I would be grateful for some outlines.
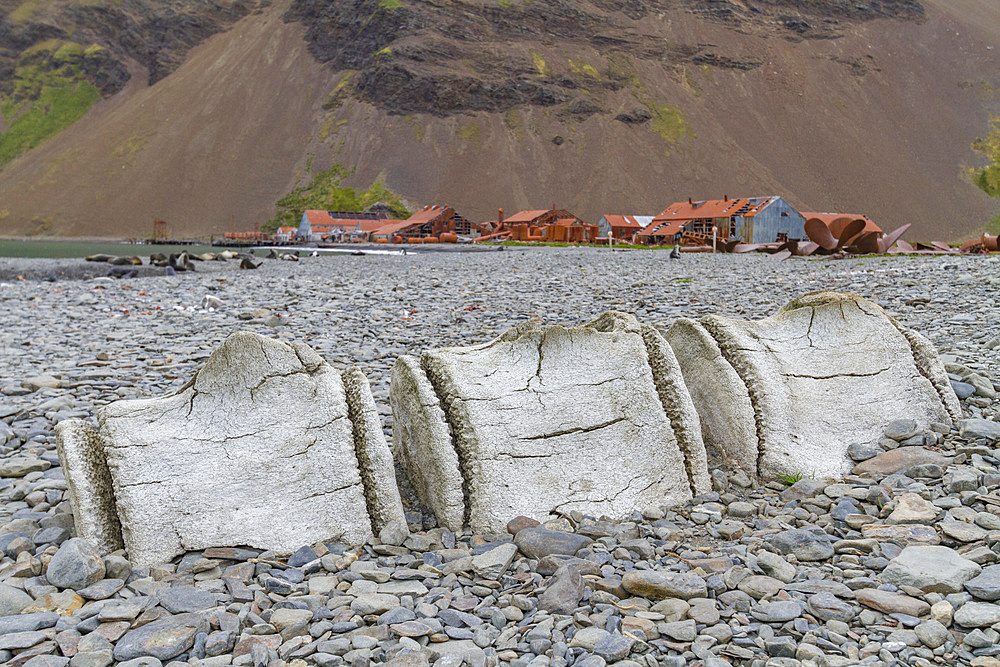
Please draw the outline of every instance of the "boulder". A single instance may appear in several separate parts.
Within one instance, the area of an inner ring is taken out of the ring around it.
[[[180,553],[212,547],[245,546],[290,553],[304,544],[333,540],[361,544],[388,523],[405,523],[391,460],[367,381],[359,369],[338,373],[305,344],[279,342],[247,331],[231,334],[192,379],[175,393],[161,398],[117,401],[97,411],[99,429],[76,419],[59,425],[57,443],[71,498],[78,532],[106,551],[123,542],[133,565],[143,567],[169,560]]]
[[[881,574],[881,582],[888,584],[917,588],[927,593],[932,592],[946,594],[962,592],[965,582],[981,574],[982,568],[977,564],[963,557],[952,549],[942,546],[908,546],[895,558],[890,561]]]
[[[839,477],[849,473],[854,463],[847,454],[850,444],[876,444],[888,423],[896,419],[910,419],[923,428],[934,422],[951,423],[961,417],[961,407],[933,346],[922,336],[901,326],[877,305],[855,294],[817,291],[792,301],[770,318],[749,322],[715,316],[676,320],[666,335],[683,372],[684,380],[700,416],[705,444],[758,478],[800,474]]]
[[[522,325],[485,344],[425,351],[420,358],[401,356],[393,367],[391,387],[394,449],[422,501],[434,510],[441,525],[457,531],[467,524],[476,532],[499,533],[519,514],[539,521],[574,510],[595,516],[624,517],[636,509],[682,503],[711,489],[698,418],[671,350],[654,328],[640,325],[633,316],[611,312],[586,325],[577,327]]]

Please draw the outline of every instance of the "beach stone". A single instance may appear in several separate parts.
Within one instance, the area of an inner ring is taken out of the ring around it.
[[[42,459],[23,457],[14,457],[0,460],[0,477],[16,478],[20,478],[32,472],[39,472],[47,470],[52,466],[51,462]]]
[[[665,598],[678,598],[686,600],[693,598],[707,596],[707,586],[705,580],[699,576],[694,574],[651,570],[633,570],[625,573],[622,577],[622,587],[631,594],[654,600],[661,600]]]
[[[274,611],[271,616],[269,621],[279,633],[280,632],[294,625],[307,623],[313,619],[313,612],[308,609],[296,609],[282,608]]]
[[[22,663],[22,667],[65,667],[71,663],[70,659],[63,656],[49,655],[36,655]]]
[[[361,615],[380,614],[400,606],[400,602],[398,597],[394,595],[381,593],[372,593],[360,595],[349,605],[353,611]]]
[[[9,585],[5,583],[0,583],[0,616],[5,616],[18,615],[24,609],[33,603],[33,598],[24,591],[18,588]]]
[[[687,620],[683,621],[677,621],[658,624],[657,628],[661,633],[666,635],[675,641],[684,642],[693,642],[697,635],[697,628],[695,620]]]
[[[78,594],[85,599],[90,600],[101,600],[109,598],[120,590],[124,585],[124,580],[107,578],[100,581],[90,586],[77,590]]]
[[[862,525],[861,530],[863,537],[883,542],[887,541],[898,542],[908,546],[913,545],[937,545],[941,541],[937,532],[933,527],[921,524],[886,525],[874,523]]]
[[[954,608],[947,600],[941,600],[931,605],[930,613],[931,617],[946,626],[950,626],[953,620]]]
[[[514,537],[514,543],[520,551],[530,558],[538,559],[553,555],[575,555],[579,550],[594,542],[591,538],[573,533],[550,530],[540,527],[521,529]]]
[[[605,629],[591,626],[578,629],[569,643],[569,647],[574,648],[582,648],[588,651],[593,651],[597,643],[611,634]]]
[[[518,551],[518,547],[512,543],[505,543],[472,558],[472,569],[479,578],[498,580],[503,573],[507,571]]]
[[[604,637],[596,643],[593,650],[595,654],[603,658],[608,662],[615,663],[622,660],[628,656],[632,649],[635,643],[635,639],[619,634],[610,634]]]
[[[938,524],[943,533],[947,536],[959,542],[973,542],[985,539],[988,533],[987,531],[974,524],[957,521],[944,521]]]
[[[577,607],[584,594],[585,588],[583,579],[579,572],[570,565],[563,565],[557,572],[543,593],[539,596],[538,609],[556,614],[571,614]]]
[[[394,449],[422,501],[433,509],[440,524],[453,531],[462,530],[465,516],[474,532],[502,533],[512,517],[521,515],[545,522],[555,508],[620,519],[629,516],[635,508],[680,504],[711,488],[699,421],[673,353],[654,327],[641,325],[632,315],[609,312],[583,327],[546,326],[530,321],[485,344],[424,351],[419,359],[403,354],[393,366],[390,397],[393,416]]]
[[[965,582],[964,588],[976,598],[981,600],[992,601],[1000,600],[1000,565],[991,565],[984,568],[980,574]]]
[[[971,418],[959,421],[958,426],[961,437],[971,440],[982,438],[995,442],[1000,441],[1000,422],[979,418]]]
[[[17,632],[0,635],[0,650],[23,650],[34,646],[46,640],[47,638],[46,633],[35,631],[27,631],[23,632]]]
[[[979,565],[962,557],[952,549],[942,546],[908,546],[895,558],[891,560],[881,574],[881,581],[898,586],[905,585],[920,589],[926,593],[932,592],[945,594],[961,592],[966,581],[980,574],[982,569]]]
[[[945,644],[951,638],[951,634],[945,626],[936,620],[931,619],[921,623],[914,628],[914,631],[922,643],[932,649],[935,649]]]
[[[751,575],[742,579],[737,586],[739,590],[744,592],[756,599],[767,597],[774,595],[782,588],[783,582],[775,578],[769,576]]]
[[[52,612],[34,612],[0,617],[0,635],[11,633],[33,631],[41,630],[55,626],[59,618],[59,614]]]
[[[852,606],[847,603],[840,600],[832,593],[822,592],[811,596],[808,600],[807,606],[811,614],[817,618],[823,621],[835,620],[850,623],[854,618],[855,612]]]
[[[895,419],[888,424],[883,433],[886,437],[900,442],[908,439],[920,433],[920,428],[915,420],[909,419]]]
[[[189,612],[196,612],[214,607],[217,602],[217,595],[191,586],[176,586],[163,589],[157,593],[156,597],[159,604],[168,611],[173,614]]]
[[[1000,605],[986,602],[966,602],[954,612],[954,623],[967,628],[979,628],[991,626],[1000,622]]]
[[[789,583],[795,578],[796,568],[780,556],[772,552],[766,551],[760,551],[757,555],[757,564],[765,574],[784,583]]]
[[[780,554],[786,555],[793,554],[799,561],[821,561],[833,557],[834,551],[829,535],[821,530],[799,529],[791,529],[769,537],[768,543]]]
[[[406,541],[409,536],[409,531],[405,522],[392,521],[383,526],[379,533],[379,541],[383,544],[395,546],[400,546]]]
[[[753,617],[759,621],[767,623],[784,623],[799,617],[803,611],[803,606],[800,602],[793,600],[788,600],[784,601],[774,601],[757,604],[751,608],[750,613]]]
[[[888,614],[901,613],[916,617],[920,617],[929,613],[930,605],[926,602],[904,594],[881,590],[874,588],[866,588],[855,591],[855,598],[858,603]]]
[[[207,619],[198,613],[187,613],[156,620],[129,631],[115,644],[114,657],[116,661],[125,661],[147,656],[163,660],[169,660],[189,650],[194,644],[196,635],[200,632],[208,632],[210,627]]]
[[[117,513],[127,528],[122,534],[132,565],[150,566],[184,552],[211,547],[244,545],[288,553],[303,545],[333,539],[357,545],[372,538],[373,530],[391,521],[405,522],[387,446],[366,379],[358,369],[338,374],[309,347],[299,343],[288,344],[248,332],[232,333],[179,392],[161,398],[117,401],[97,410],[99,433],[112,482]],[[79,448],[65,440],[77,431],[64,429],[61,448],[72,450]],[[73,468],[67,468],[67,478],[85,486]],[[240,420],[218,420],[218,414],[240,414]]]
[[[876,474],[889,475],[914,466],[929,464],[945,467],[950,462],[949,458],[939,452],[917,446],[907,446],[891,450],[863,462],[854,467],[851,472],[856,475],[869,474]]]
[[[853,464],[846,452],[849,444],[878,444],[888,421],[905,417],[927,427],[933,422],[951,423],[962,416],[961,407],[933,346],[921,335],[900,325],[874,303],[856,295],[826,291],[802,295],[763,321],[741,321],[710,315],[695,320],[682,317],[675,321],[666,336],[681,366],[685,382],[698,409],[707,446],[714,447],[740,468],[764,479],[796,474],[839,477],[850,472]],[[876,457],[859,465],[867,467]]]
[[[850,458],[854,461],[859,462],[865,461],[875,457],[881,454],[883,450],[877,443],[854,443],[848,446],[847,453]]]
[[[886,521],[891,524],[929,524],[934,522],[940,510],[931,503],[914,493],[905,493],[897,496],[897,505]]]
[[[46,571],[46,577],[51,584],[60,588],[66,588],[76,590],[83,589],[96,583],[104,577],[106,570],[99,553],[82,538],[73,538],[64,542],[53,556]]]

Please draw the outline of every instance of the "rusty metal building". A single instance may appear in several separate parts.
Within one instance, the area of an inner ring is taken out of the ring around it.
[[[806,239],[805,228],[805,218],[781,196],[768,196],[732,199],[678,202],[673,204],[655,217],[651,223],[635,236],[639,242],[650,244],[693,242],[711,243],[714,228],[719,241],[734,239],[746,243],[768,243]]]

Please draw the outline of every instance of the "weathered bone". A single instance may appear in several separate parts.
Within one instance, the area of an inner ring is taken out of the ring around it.
[[[78,532],[108,551],[122,541],[134,565],[142,566],[162,562],[188,550],[243,545],[286,552],[316,541],[334,539],[361,544],[388,522],[405,522],[389,453],[366,378],[358,370],[348,370],[343,377],[306,345],[285,343],[246,332],[231,335],[190,382],[174,394],[160,398],[114,402],[98,411],[99,432],[80,421],[60,425],[58,445],[74,506]]]
[[[543,520],[555,513],[576,510],[598,515],[625,517],[638,508],[684,502],[710,488],[697,414],[681,380],[680,369],[668,345],[652,327],[642,326],[631,315],[608,313],[586,326],[570,328],[527,323],[484,345],[427,351],[419,358],[401,356],[392,372],[391,399],[394,421],[394,449],[422,500],[436,512],[440,524],[456,531],[467,525],[478,531],[501,532],[508,520],[520,514]]]
[[[897,418],[912,418],[922,426],[961,418],[961,408],[933,346],[924,337],[901,326],[877,305],[857,295],[820,291],[795,300],[767,319],[749,322],[709,316],[697,320],[679,319],[665,335],[682,367],[684,380],[700,416],[705,443],[752,474],[765,478],[780,474],[811,474],[836,477],[848,473],[853,465],[845,453],[852,443],[877,443],[887,423]]]

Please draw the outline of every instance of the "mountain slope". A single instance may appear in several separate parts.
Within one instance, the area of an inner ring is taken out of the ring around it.
[[[448,202],[470,217],[494,217],[498,206],[510,210],[558,205],[592,220],[607,212],[655,213],[676,199],[779,193],[807,209],[866,213],[888,228],[912,221],[916,238],[957,238],[994,216],[996,204],[968,182],[963,166],[978,163],[969,146],[1000,108],[1000,7],[989,0],[812,0],[597,0],[573,2],[566,0],[296,0],[244,12],[239,20],[190,49],[171,73],[150,85],[152,69],[129,54],[122,56],[133,74],[122,90],[98,102],[82,119],[0,171],[0,234],[146,236],[154,216],[168,221],[172,235],[206,235],[236,228],[251,229],[271,216],[276,198],[332,161],[356,169],[348,184],[365,187],[379,177],[413,204]]]

